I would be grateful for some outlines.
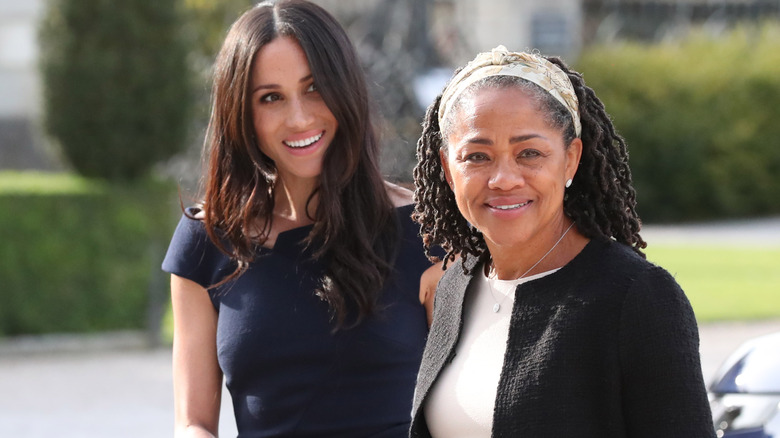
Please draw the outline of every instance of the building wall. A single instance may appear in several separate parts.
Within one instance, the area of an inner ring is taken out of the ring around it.
[[[489,50],[501,43],[511,50],[538,50],[545,54],[563,56],[567,58],[575,58],[581,48],[582,18],[581,0],[546,0],[542,2],[531,0],[423,0],[430,3],[430,32],[439,50],[452,65],[459,65],[471,59],[477,52]],[[388,1],[398,7],[403,7],[403,2],[420,0],[313,0],[340,18],[369,13],[379,2]]]
[[[42,0],[0,0],[0,118],[35,116],[40,113],[40,88],[37,67],[37,21],[42,12],[43,4]]]
[[[569,57],[574,57],[578,53],[581,43],[581,12],[579,0],[548,0],[541,2],[530,0],[493,0],[488,2],[479,0],[453,0],[458,10],[457,19],[466,42],[473,53],[488,50],[500,44],[504,45],[511,50],[538,50],[545,54]]]
[[[686,35],[691,28],[701,26],[714,35],[727,31],[740,23],[758,23],[769,20],[776,21],[780,18],[780,0],[725,0],[719,1],[697,0],[626,0],[622,1],[586,0],[583,3],[585,21],[583,37],[586,44],[597,43],[612,43],[616,41],[634,40],[652,43]]]
[[[41,88],[38,70],[38,46],[37,41],[38,23],[45,6],[44,0],[0,0],[0,169],[52,169],[56,167],[53,156],[45,151],[40,131],[41,101]]]

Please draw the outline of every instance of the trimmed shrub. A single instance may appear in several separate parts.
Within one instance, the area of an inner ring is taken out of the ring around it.
[[[159,264],[177,214],[170,201],[175,198],[175,190],[169,183],[153,182],[138,183],[131,186],[118,186],[66,175],[27,174],[5,172],[0,174],[0,276],[3,280],[0,290],[0,336],[62,332],[83,332],[146,328],[148,306],[153,277],[159,273]]]
[[[193,78],[187,63],[188,47],[183,38],[178,0],[144,0],[122,1],[100,0],[51,0],[40,31],[42,76],[44,88],[44,117],[46,130],[59,144],[66,158],[76,171],[86,176],[118,180],[134,179],[145,175],[152,166],[182,150],[186,143],[192,99]]]
[[[776,25],[767,25],[757,28],[739,28],[717,39],[698,32],[682,42],[648,46],[633,44],[591,48],[584,52],[577,66],[613,117],[618,131],[627,139],[638,200],[638,210],[646,221],[684,221],[773,214],[780,213],[780,122],[780,74],[780,28]]]

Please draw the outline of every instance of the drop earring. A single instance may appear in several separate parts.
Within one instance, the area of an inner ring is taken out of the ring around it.
[[[565,184],[566,189],[567,188],[571,187],[572,183],[572,179],[568,179]]]

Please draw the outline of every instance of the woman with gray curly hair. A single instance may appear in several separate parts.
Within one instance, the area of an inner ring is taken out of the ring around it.
[[[645,260],[626,146],[594,92],[560,60],[527,53],[510,52],[502,47],[481,54],[454,76],[427,112],[418,149],[414,218],[420,223],[425,245],[441,245],[447,252],[446,262],[453,262],[438,284],[431,330],[419,374],[413,410],[411,437],[478,437],[501,436],[544,437],[712,437],[714,432],[701,372],[696,321],[689,302],[675,280],[665,270]]]

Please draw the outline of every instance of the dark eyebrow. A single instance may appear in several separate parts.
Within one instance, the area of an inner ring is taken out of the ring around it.
[[[252,89],[252,94],[256,93],[256,92],[261,90],[276,89],[280,88],[281,87],[277,84],[262,84]],[[299,80],[299,83],[304,83],[310,81],[313,77],[312,73]]]
[[[510,143],[519,143],[527,141],[533,139],[542,137],[540,135],[536,134],[526,134],[528,135],[517,136],[510,138]]]
[[[526,135],[517,136],[510,138],[510,144],[521,143],[528,140],[541,137],[536,134],[528,134]],[[473,144],[488,145],[492,145],[493,141],[487,138],[479,137],[475,137],[467,140],[467,143]]]

